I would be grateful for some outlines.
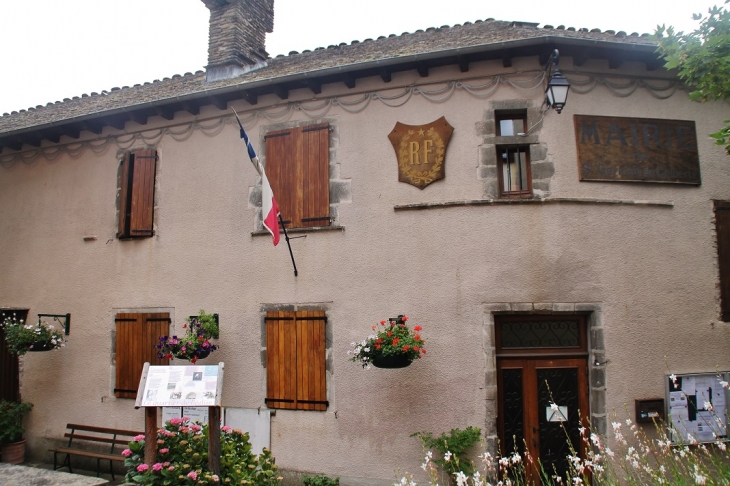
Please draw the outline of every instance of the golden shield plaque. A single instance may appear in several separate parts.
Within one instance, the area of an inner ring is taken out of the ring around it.
[[[445,177],[445,152],[454,129],[446,120],[444,116],[430,123],[418,126],[406,125],[398,122],[388,136],[394,148],[398,164],[398,180],[415,186],[422,189],[433,182]]]

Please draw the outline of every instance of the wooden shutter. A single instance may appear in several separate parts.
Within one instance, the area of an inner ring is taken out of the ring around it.
[[[326,369],[325,316],[324,311],[272,311],[267,314],[266,321],[267,343],[267,394],[266,403],[271,408],[325,411],[328,407],[326,388]]]
[[[273,132],[266,135],[266,172],[281,212],[282,218],[289,227],[301,227],[326,226],[330,224],[329,201],[329,124],[325,123]]]
[[[302,199],[301,222],[302,227],[321,226],[326,226],[330,225],[329,198],[329,124],[325,123],[302,128],[302,164],[304,168],[302,176]]]
[[[168,335],[170,319],[168,313],[152,313],[148,314],[136,313],[119,313],[116,317],[116,371],[115,396],[119,398],[136,398],[144,363],[148,362],[152,365],[161,365],[168,364],[169,360],[158,358],[155,346],[159,343],[159,336]]]
[[[141,150],[133,153],[126,152],[121,165],[120,176],[121,180],[120,189],[119,220],[117,237],[123,238],[153,236],[154,194],[157,155],[155,150]]]
[[[721,304],[721,319],[726,322],[730,322],[730,201],[714,201],[714,205],[716,225],[717,245],[719,269],[720,290]]]
[[[296,316],[297,354],[297,408],[305,410],[316,410],[323,411],[327,409],[325,364],[326,351],[325,346],[325,316],[323,311],[297,311]]]
[[[16,402],[20,400],[19,387],[19,363],[18,356],[10,352],[5,341],[5,334],[0,326],[0,400],[6,400]],[[0,319],[5,319],[5,317],[10,317],[14,314],[17,319],[27,319],[28,310],[9,310],[0,312]]]
[[[292,409],[296,408],[296,351],[295,312],[274,311],[267,313],[266,323],[267,341],[267,394],[266,403],[269,408]]]

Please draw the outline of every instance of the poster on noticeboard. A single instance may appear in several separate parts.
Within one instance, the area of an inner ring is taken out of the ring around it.
[[[704,373],[670,375],[666,376],[666,398],[667,416],[671,426],[670,431],[670,438],[675,443],[689,444],[699,442],[708,442],[720,439],[727,439],[727,422],[728,402],[730,398],[728,391],[728,380],[730,380],[730,372],[712,372]]]
[[[146,362],[141,378],[136,403],[136,407],[199,407],[220,406],[222,385],[223,363],[215,365],[155,366],[151,366]]]

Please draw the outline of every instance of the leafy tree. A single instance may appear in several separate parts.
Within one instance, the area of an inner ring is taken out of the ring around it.
[[[656,35],[659,41],[658,51],[666,61],[665,67],[669,69],[678,69],[680,78],[691,88],[690,99],[703,102],[717,100],[730,101],[730,11],[723,7],[715,6],[708,10],[709,15],[703,18],[700,14],[694,14],[693,18],[700,21],[698,28],[691,33],[677,32],[671,26],[667,28],[663,25],[657,28]],[[717,132],[709,135],[716,140],[716,144],[725,146],[726,153],[730,154],[730,120],[724,120],[725,126]],[[725,0],[725,5],[730,4],[730,0]]]

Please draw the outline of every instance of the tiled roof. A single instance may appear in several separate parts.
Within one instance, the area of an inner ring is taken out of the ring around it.
[[[313,78],[329,69],[352,70],[376,61],[383,66],[393,66],[415,57],[435,56],[453,51],[468,53],[481,49],[489,50],[506,49],[523,41],[534,44],[544,38],[545,42],[559,40],[587,46],[640,47],[642,52],[652,52],[656,43],[646,34],[627,34],[623,32],[604,31],[545,26],[541,28],[531,23],[489,20],[450,26],[445,26],[396,35],[296,53],[269,59],[266,66],[234,78],[206,83],[204,72],[188,73],[159,81],[74,98],[3,115],[0,119],[0,135],[36,127],[54,125],[122,110],[126,111],[167,100],[190,100],[208,96],[234,88],[246,89],[263,83],[270,84],[306,74]]]

